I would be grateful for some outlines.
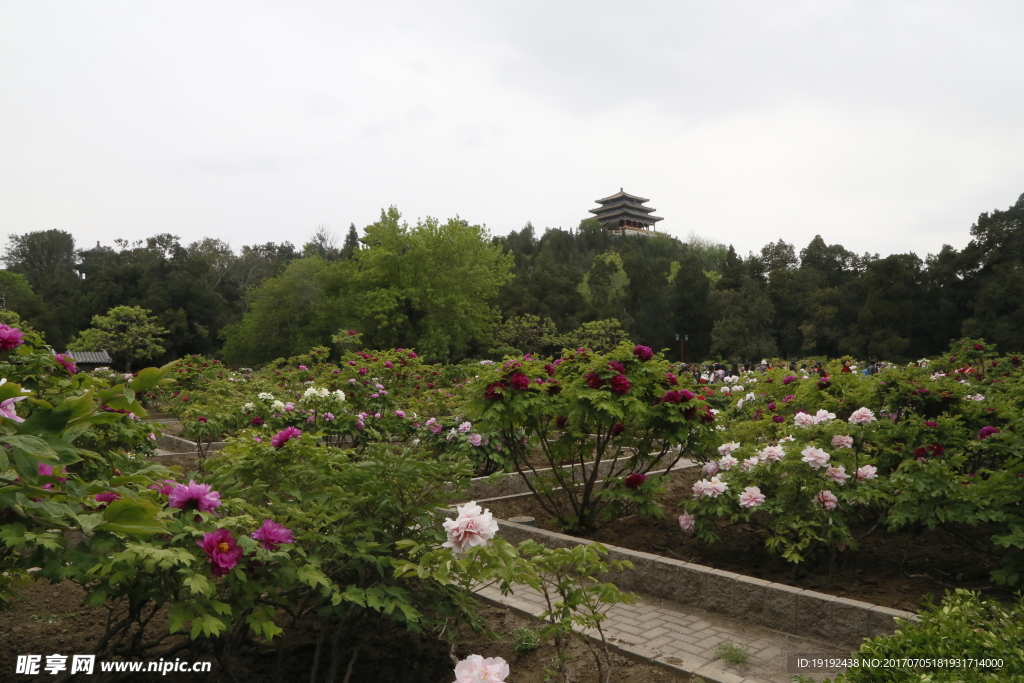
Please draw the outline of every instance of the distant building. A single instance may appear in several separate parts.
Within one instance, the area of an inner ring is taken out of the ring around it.
[[[620,192],[605,198],[596,200],[601,207],[589,210],[605,228],[619,234],[627,234],[648,235],[657,234],[654,225],[663,218],[652,215],[655,209],[642,205],[651,200],[625,193],[621,187]]]
[[[107,351],[66,351],[65,353],[73,358],[79,371],[90,372],[102,367],[110,367],[113,361]]]

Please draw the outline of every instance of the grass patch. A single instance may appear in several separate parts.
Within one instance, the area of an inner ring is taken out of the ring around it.
[[[715,650],[715,657],[731,664],[746,664],[749,659],[749,652],[745,647],[739,646],[732,643],[720,643]]]

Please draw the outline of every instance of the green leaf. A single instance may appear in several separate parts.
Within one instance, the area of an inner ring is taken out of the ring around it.
[[[49,446],[45,440],[37,436],[26,435],[24,436],[14,436],[0,437],[0,443],[7,443],[33,457],[48,463],[56,463],[58,459],[57,453]]]
[[[96,527],[99,529],[139,537],[145,537],[158,533],[167,533],[166,523],[156,518],[161,510],[151,502],[139,499],[127,498],[121,498],[109,504],[103,513],[104,522]]]
[[[153,367],[149,367],[139,371],[138,375],[129,385],[134,392],[147,391],[156,387],[165,374],[165,370]]]

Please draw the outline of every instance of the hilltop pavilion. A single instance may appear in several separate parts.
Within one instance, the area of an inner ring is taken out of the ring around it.
[[[620,192],[596,201],[601,207],[589,210],[604,227],[618,234],[627,234],[648,235],[657,234],[653,224],[664,219],[653,215],[655,209],[642,205],[651,200],[626,193],[620,187]]]

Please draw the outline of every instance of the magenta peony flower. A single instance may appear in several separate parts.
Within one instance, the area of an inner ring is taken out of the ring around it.
[[[170,479],[165,479],[162,484],[151,484],[148,488],[156,490],[163,495],[169,496],[174,489],[179,485],[177,481]]]
[[[462,553],[475,546],[485,545],[498,532],[498,524],[494,520],[490,511],[481,509],[474,500],[464,505],[457,507],[458,517],[454,520],[447,520],[443,523],[448,539],[442,546],[451,548],[457,553]]]
[[[354,330],[348,330],[347,333],[350,336],[354,336],[358,333]]]
[[[616,423],[611,430],[611,436],[615,437],[621,434],[624,430],[624,425],[621,423]]]
[[[787,385],[794,381],[798,379],[795,375],[789,375],[785,377],[784,377],[782,381],[783,385]]]
[[[641,345],[636,345],[633,350],[633,354],[642,361],[647,361],[653,358],[653,352],[651,348],[647,346]]]
[[[984,426],[979,430],[978,435],[978,441],[983,440],[995,434],[1000,432],[1000,430],[993,426]]]
[[[121,494],[111,491],[106,491],[95,496],[95,501],[101,503],[108,504],[113,502],[117,500],[122,497]]]
[[[775,423],[782,423],[786,420],[785,419],[782,415],[775,415],[771,420]]]
[[[626,368],[620,362],[612,360],[608,362],[608,367],[618,373],[626,373]]]
[[[501,657],[485,658],[474,654],[457,663],[454,670],[456,677],[455,683],[505,683],[505,679],[509,674],[509,667],[506,661]]]
[[[184,509],[194,500],[196,509],[201,512],[209,512],[221,505],[220,493],[211,490],[211,484],[197,484],[194,480],[190,480],[189,484],[177,484],[169,494],[168,506],[173,508]]]
[[[38,475],[45,476],[56,477],[60,482],[67,481],[67,477],[61,475],[66,475],[66,467],[61,467],[60,472],[55,472],[55,467],[42,463],[38,463]]]
[[[617,374],[609,380],[610,387],[613,392],[620,395],[627,395],[631,387],[631,383],[625,375],[621,374]]]
[[[666,373],[666,378],[670,385],[678,385],[678,379],[672,372]]]
[[[759,487],[746,487],[743,492],[739,497],[739,503],[741,507],[748,508],[756,507],[762,505],[765,501],[765,497],[761,492]]]
[[[515,372],[509,380],[510,385],[515,389],[522,390],[529,388],[530,382],[528,376],[521,372]]]
[[[418,355],[414,352],[409,352],[408,356],[410,359],[414,359],[418,357]]]
[[[298,368],[300,370],[308,370],[308,367],[304,365],[299,365]]]
[[[647,477],[646,475],[639,473],[634,473],[627,476],[623,484],[626,489],[637,489],[646,481]]]
[[[265,423],[264,422],[263,418],[259,417],[254,417],[251,421],[251,425],[254,426],[261,426]]]
[[[5,324],[0,324],[0,350],[11,350],[19,346],[23,343],[23,334],[20,329],[9,326]]]
[[[236,566],[243,555],[243,550],[237,544],[229,530],[221,528],[213,532],[205,533],[202,539],[196,543],[208,554],[212,572],[216,576],[223,576]]]
[[[271,445],[275,448],[281,448],[289,441],[301,437],[302,431],[293,426],[289,426],[277,433],[271,440]]]
[[[204,416],[197,417],[197,421],[201,423],[208,423],[208,418]]]
[[[54,359],[62,366],[71,374],[76,374],[78,371],[75,361],[69,354],[55,354]]]
[[[695,517],[688,512],[685,512],[679,516],[678,521],[680,527],[684,532],[689,533],[693,532],[695,525]]]
[[[926,421],[925,420],[924,425],[931,428],[936,428],[938,427],[938,423],[933,421]]]
[[[260,544],[264,549],[273,551],[283,544],[289,544],[294,542],[293,532],[289,530],[282,525],[272,521],[273,520],[265,519],[260,528],[251,534],[254,539],[260,541]]]
[[[0,402],[0,416],[10,419],[16,422],[24,422],[25,420],[17,415],[16,410],[13,405],[13,404],[26,398],[26,396],[18,396]]]

